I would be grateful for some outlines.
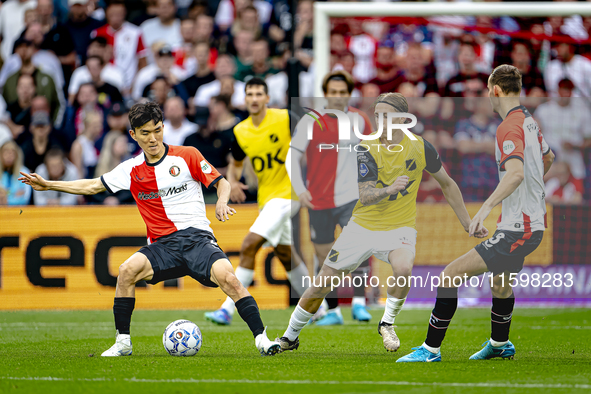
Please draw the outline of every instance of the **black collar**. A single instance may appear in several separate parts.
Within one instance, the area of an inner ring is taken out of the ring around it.
[[[153,163],[149,163],[145,154],[144,152],[145,161],[148,166],[156,166],[162,162],[165,158],[167,155],[169,150],[169,146],[165,143],[164,142],[165,151],[163,156],[157,162]]]

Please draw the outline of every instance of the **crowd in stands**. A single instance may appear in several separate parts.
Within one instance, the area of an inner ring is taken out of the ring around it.
[[[163,108],[166,144],[196,146],[223,175],[229,162],[233,126],[246,118],[244,83],[252,76],[267,79],[271,107],[285,108],[289,105],[287,68],[288,58],[298,59],[300,97],[312,97],[314,84],[313,31],[313,1],[298,1],[293,32],[294,49],[288,44],[292,37],[290,2],[283,0],[60,0],[6,0],[0,7],[0,205],[34,205],[117,204],[134,203],[129,191],[83,198],[55,192],[33,192],[17,180],[20,172],[35,172],[48,179],[70,180],[100,176],[140,151],[128,132],[128,110],[136,101],[153,100]],[[494,132],[502,119],[489,108],[487,78],[496,65],[508,63],[518,67],[523,75],[523,103],[538,122],[547,141],[558,157],[556,164],[547,177],[547,201],[556,204],[584,204],[591,196],[591,17],[566,17],[528,18],[496,17],[372,18],[339,18],[331,20],[330,68],[347,70],[357,83],[353,95],[361,108],[381,93],[399,91],[409,98],[410,110],[420,121],[413,130],[437,146],[453,178],[458,182],[467,201],[482,201],[493,191],[498,182]],[[427,176],[419,195],[419,201],[436,202],[444,198],[434,181]]]

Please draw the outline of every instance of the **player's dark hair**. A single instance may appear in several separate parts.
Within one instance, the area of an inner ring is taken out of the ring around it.
[[[245,93],[249,86],[263,86],[265,94],[268,94],[268,87],[265,81],[262,79],[258,77],[253,77],[246,82],[245,87]]]
[[[347,71],[343,70],[339,70],[330,73],[326,75],[323,80],[322,85],[323,92],[326,94],[328,90],[328,83],[331,81],[342,81],[346,82],[349,94],[351,94],[354,88],[354,82],[352,77]]]
[[[152,121],[156,124],[163,121],[163,115],[162,111],[157,103],[150,101],[145,103],[140,103],[133,105],[129,113],[129,121],[132,129],[134,130]]]
[[[508,94],[519,94],[522,89],[522,75],[518,68],[511,65],[504,64],[495,68],[492,73],[490,79],[490,83],[493,88],[496,85],[500,87],[503,93]]]

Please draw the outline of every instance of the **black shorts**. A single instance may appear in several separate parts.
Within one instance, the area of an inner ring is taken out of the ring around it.
[[[154,284],[165,280],[178,278],[188,275],[208,287],[218,287],[210,278],[211,265],[219,259],[228,258],[217,244],[217,240],[211,232],[194,228],[188,228],[160,238],[149,245],[143,247],[138,251],[145,255],[149,260],[154,272],[153,278],[146,282],[150,284]]]
[[[332,208],[321,210],[309,210],[309,217],[311,233],[311,239],[314,244],[324,244],[333,243],[335,240],[335,229],[338,224],[343,228],[347,225],[352,215],[352,213],[357,201],[353,201],[340,207]]]
[[[531,233],[516,232],[501,230],[497,230],[493,237],[476,246],[475,249],[484,260],[489,270],[495,275],[507,271],[514,273],[520,272],[523,267],[525,257],[535,251],[542,241],[544,231],[538,231]]]

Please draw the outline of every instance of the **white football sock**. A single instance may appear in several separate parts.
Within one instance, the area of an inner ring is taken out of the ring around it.
[[[306,289],[304,286],[303,278],[309,277],[309,273],[307,267],[304,263],[300,263],[299,265],[295,267],[290,271],[286,272],[288,278],[293,288],[298,294],[301,297]]]
[[[296,308],[291,316],[288,327],[283,336],[288,338],[291,341],[295,340],[299,335],[301,331],[312,317],[313,313],[308,312],[303,309],[299,304]]]
[[[434,354],[437,354],[439,352],[440,348],[436,348],[428,346],[426,343],[425,344],[424,342],[422,346],[430,352]]]
[[[494,347],[499,347],[503,346],[509,342],[509,341],[500,342],[494,341],[491,337],[490,342],[490,344]]]
[[[366,305],[366,301],[365,297],[357,296],[359,297],[353,297],[352,300],[352,306],[359,305],[363,306],[364,308]]]
[[[340,316],[342,316],[342,314],[341,310],[339,306],[338,306],[333,309],[329,309],[328,312],[333,312]]]
[[[387,300],[385,309],[384,314],[381,320],[382,321],[389,324],[394,324],[395,318],[400,312],[405,302],[406,298],[401,299],[393,298],[388,297]]]
[[[249,269],[238,266],[235,271],[235,274],[237,278],[246,289],[252,284],[254,275],[254,270]],[[221,307],[223,309],[231,316],[233,316],[235,309],[235,304],[233,300],[229,296],[224,302]]]

